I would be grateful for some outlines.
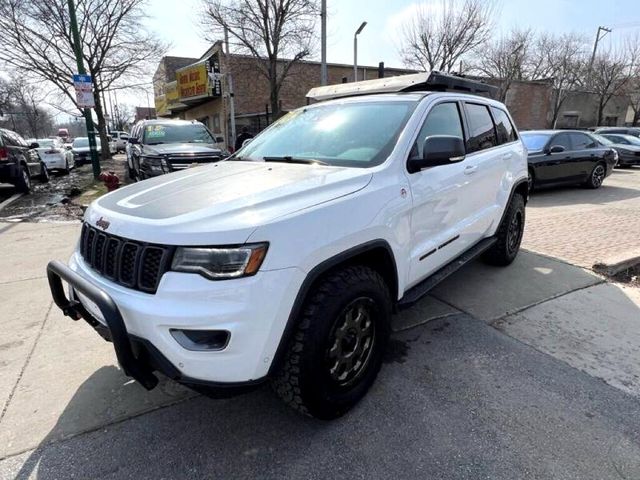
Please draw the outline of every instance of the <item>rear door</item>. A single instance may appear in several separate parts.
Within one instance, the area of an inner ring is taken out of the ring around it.
[[[588,176],[597,162],[601,158],[602,153],[594,139],[585,133],[577,132],[570,132],[569,134],[573,148],[572,156],[572,160],[569,165],[569,175],[572,180],[582,180]]]
[[[501,128],[499,133],[496,127],[490,107],[482,103],[464,102],[464,108],[469,135],[467,142],[467,156],[465,160],[466,166],[464,172],[467,177],[468,187],[465,192],[471,199],[468,223],[469,223],[468,234],[470,239],[480,240],[484,236],[501,212],[502,208],[499,202],[504,173],[511,172],[510,164],[513,160],[514,151],[512,143],[516,140],[514,129],[504,113],[505,124],[500,123]]]

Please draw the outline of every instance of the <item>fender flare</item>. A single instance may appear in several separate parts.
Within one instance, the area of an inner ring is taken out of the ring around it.
[[[272,376],[280,364],[286,352],[287,347],[293,334],[297,324],[297,320],[312,286],[321,276],[337,266],[344,263],[353,258],[378,248],[382,248],[386,250],[391,260],[393,269],[395,273],[394,283],[391,287],[395,289],[395,293],[394,297],[397,296],[398,274],[397,266],[394,254],[390,245],[386,240],[380,239],[375,239],[350,248],[331,257],[323,261],[317,265],[307,274],[298,291],[272,361],[267,376]]]

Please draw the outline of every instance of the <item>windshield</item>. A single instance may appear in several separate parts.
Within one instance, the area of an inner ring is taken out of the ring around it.
[[[612,145],[615,143],[610,139],[605,137],[605,136],[597,134],[591,134],[602,144],[608,146]]]
[[[279,120],[238,152],[236,158],[255,160],[274,158],[287,158],[322,162],[330,165],[354,167],[370,167],[382,163],[391,152],[401,131],[417,104],[413,101],[390,101],[385,102],[365,102],[339,103],[300,109],[291,112]]]
[[[631,135],[621,134],[609,134],[604,136],[609,139],[614,143],[626,143],[637,146],[640,146],[640,139]]]
[[[54,141],[51,139],[39,139],[34,141],[40,145],[38,146],[42,148],[45,147],[51,147],[54,145]]]
[[[74,140],[72,145],[74,146],[72,147],[79,147],[77,148],[88,147],[89,145],[88,138],[86,137],[79,137]],[[96,145],[100,146],[100,139],[96,137],[95,142],[96,140]]]
[[[550,134],[530,133],[525,132],[521,132],[521,137],[528,151],[533,151],[542,150],[545,145],[550,137]]]
[[[216,142],[206,128],[201,124],[174,124],[168,123],[166,124],[153,124],[145,126],[144,132],[143,143],[149,145],[168,143],[198,143],[215,144]]]

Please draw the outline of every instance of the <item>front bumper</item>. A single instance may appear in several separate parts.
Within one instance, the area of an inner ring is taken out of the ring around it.
[[[259,383],[266,377],[274,357],[297,292],[304,278],[303,271],[296,269],[287,269],[261,272],[254,276],[234,280],[210,281],[198,275],[172,272],[165,273],[155,295],[148,294],[125,288],[101,277],[86,265],[78,254],[74,254],[67,267],[58,262],[52,262],[47,269],[55,302],[67,315],[77,319],[83,317],[103,336],[113,341],[117,357],[124,371],[149,389],[153,381],[147,376],[155,369],[182,383],[215,387],[241,387]],[[229,342],[224,349],[217,351],[196,351],[184,349],[170,333],[171,329],[224,330],[230,332]],[[104,324],[84,306],[75,294],[68,300],[61,288],[61,279],[69,283],[71,292],[80,292],[96,304],[102,314]]]
[[[624,154],[619,154],[619,158],[617,166],[623,166],[640,165],[640,155],[632,154],[626,154],[622,153]]]

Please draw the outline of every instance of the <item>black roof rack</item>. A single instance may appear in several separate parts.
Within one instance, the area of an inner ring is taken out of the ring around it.
[[[307,97],[318,101],[330,99],[368,94],[383,93],[428,91],[457,92],[478,95],[497,99],[498,88],[478,80],[473,80],[460,75],[448,74],[437,71],[427,73],[421,73],[382,78],[378,79],[347,83],[313,88],[308,92]]]

